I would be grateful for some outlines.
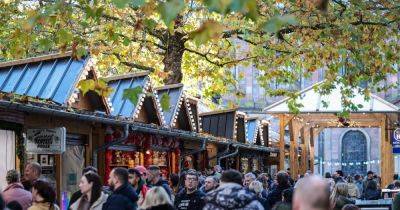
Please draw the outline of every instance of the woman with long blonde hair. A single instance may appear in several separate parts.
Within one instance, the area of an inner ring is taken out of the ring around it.
[[[152,187],[151,189],[147,191],[145,199],[140,209],[145,210],[175,210],[175,209],[172,204],[172,202],[169,196],[163,187]]]
[[[334,210],[340,210],[347,204],[355,204],[355,201],[349,198],[348,186],[347,183],[341,182],[336,183],[336,184],[330,197],[331,208]]]

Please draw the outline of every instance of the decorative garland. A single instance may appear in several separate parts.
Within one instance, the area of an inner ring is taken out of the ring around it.
[[[22,172],[24,171],[24,167],[26,163],[26,158],[25,154],[26,154],[25,140],[25,136],[20,130],[16,132],[16,154],[18,158],[20,161],[20,166],[19,170]]]

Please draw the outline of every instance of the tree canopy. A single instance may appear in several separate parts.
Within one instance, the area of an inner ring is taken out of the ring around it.
[[[0,2],[0,59],[6,60],[27,57],[50,52],[72,50],[75,56],[80,57],[88,52],[98,59],[98,65],[104,76],[142,70],[150,71],[157,82],[167,84],[183,82],[197,88],[201,85],[203,94],[208,97],[227,91],[229,87],[235,87],[236,81],[231,72],[231,68],[236,65],[253,65],[261,71],[259,81],[271,95],[286,95],[294,98],[298,97],[293,89],[270,89],[270,83],[293,84],[301,77],[309,77],[318,69],[324,69],[325,79],[319,90],[323,93],[329,92],[334,85],[342,84],[343,102],[348,111],[358,109],[350,100],[355,88],[362,90],[368,98],[370,91],[381,91],[398,84],[385,83],[388,74],[397,74],[400,61],[399,51],[400,9],[400,2],[389,0],[363,1],[355,0],[279,0],[274,1],[262,0],[89,0],[6,0]],[[291,103],[295,112],[298,105],[294,99]]]

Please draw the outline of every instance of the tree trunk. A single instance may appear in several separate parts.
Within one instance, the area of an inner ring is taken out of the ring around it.
[[[183,38],[184,34],[177,32],[176,31],[173,35],[169,35],[167,39],[165,41],[164,46],[167,46],[167,51],[166,49],[163,61],[164,67],[164,72],[168,73],[168,75],[164,80],[164,84],[173,84],[180,83],[182,80],[183,75],[182,72],[181,64],[185,46],[184,47],[185,42]]]

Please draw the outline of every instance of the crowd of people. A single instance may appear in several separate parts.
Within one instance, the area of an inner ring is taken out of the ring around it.
[[[333,175],[326,173],[324,177],[314,175],[309,171],[296,180],[292,179],[288,171],[281,171],[272,176],[267,173],[261,173],[257,171],[244,174],[232,169],[223,171],[218,165],[204,173],[189,169],[179,174],[170,174],[168,180],[164,179],[158,166],[151,166],[147,168],[140,166],[131,169],[121,168],[114,168],[109,175],[107,186],[103,184],[96,168],[90,166],[83,169],[79,185],[79,190],[72,194],[67,209],[72,210],[177,210],[242,210],[246,209],[257,210],[353,210],[359,209],[355,204],[356,199],[376,200],[382,198],[382,194],[380,190],[380,178],[370,171],[364,179],[361,175],[351,176],[344,176],[343,171],[336,171]],[[56,191],[50,183],[41,178],[41,166],[36,163],[29,163],[24,170],[24,176],[21,180],[20,174],[15,170],[8,171],[6,178],[8,185],[0,195],[0,210],[58,210]],[[392,210],[400,210],[400,193],[388,196],[394,197]],[[398,175],[394,175],[394,180],[387,188],[395,190],[400,188],[400,183]]]

